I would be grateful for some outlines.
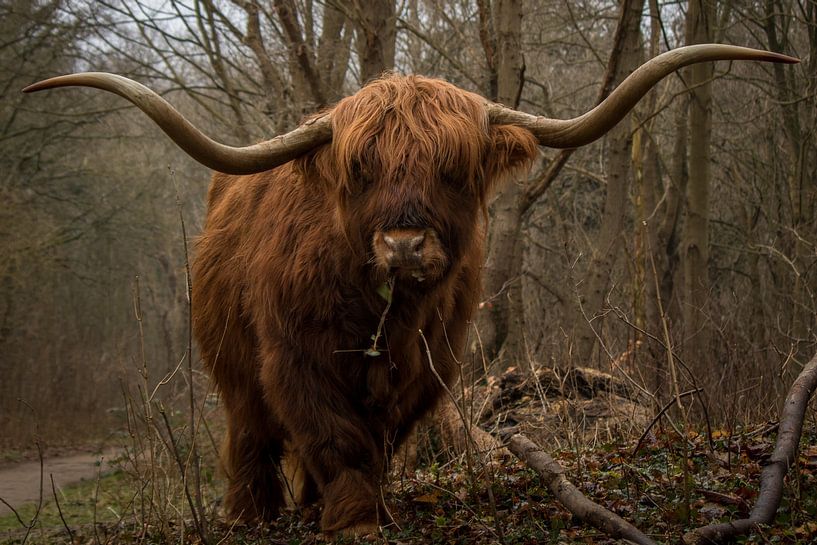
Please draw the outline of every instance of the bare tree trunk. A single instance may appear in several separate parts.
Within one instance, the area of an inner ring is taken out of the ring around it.
[[[203,2],[204,13],[199,9],[203,6],[196,3],[196,10],[197,14],[196,21],[202,36],[202,43],[205,48],[205,52],[216,76],[223,87],[236,122],[234,130],[239,141],[248,141],[250,136],[246,128],[247,123],[244,118],[238,94],[233,81],[226,69],[220,43],[221,38],[215,24],[215,9],[211,0]]]
[[[274,0],[273,4],[287,42],[290,60],[290,70],[295,88],[295,97],[308,97],[312,100],[301,100],[301,107],[304,113],[310,112],[325,105],[327,102],[319,73],[316,64],[315,56],[310,43],[305,40],[303,28],[297,17],[297,8],[292,0]]]
[[[652,139],[647,145],[644,174],[643,194],[645,216],[642,220],[645,225],[648,246],[645,253],[645,325],[652,329],[659,328],[664,319],[672,322],[674,308],[674,272],[678,259],[679,222],[682,199],[687,180],[686,159],[687,136],[686,131],[686,100],[678,109],[675,120],[676,134],[673,146],[674,161],[666,177],[666,183],[661,183],[664,176],[660,169],[657,145]],[[665,348],[652,341],[648,344],[651,363],[655,366],[650,381],[651,389],[661,401],[667,401],[665,388],[668,383]],[[660,197],[655,190],[663,191]],[[663,307],[665,314],[660,311]]]
[[[323,28],[318,40],[317,53],[317,64],[325,96],[330,103],[334,103],[343,96],[343,77],[339,78],[338,74],[345,74],[345,67],[348,62],[349,50],[349,44],[345,42],[350,35],[345,15],[328,2],[324,5]],[[342,73],[338,68],[342,66]]]
[[[247,17],[245,34],[238,36],[252,51],[258,64],[264,86],[267,91],[265,98],[265,109],[271,116],[275,111],[275,127],[277,131],[282,132],[288,129],[287,116],[280,112],[280,104],[288,102],[288,90],[278,69],[268,53],[262,33],[258,6],[253,3],[248,3],[243,6]],[[236,27],[235,32],[241,33]]]
[[[483,298],[486,304],[478,318],[483,351],[489,360],[502,353],[500,365],[494,370],[498,372],[514,363],[514,359],[519,357],[524,346],[524,319],[521,301],[521,275],[522,255],[520,241],[524,219],[532,206],[556,177],[572,154],[572,150],[564,150],[550,163],[541,176],[528,181],[525,185],[513,184],[499,196],[492,207],[493,219],[490,232],[488,253],[483,284]],[[637,34],[643,0],[624,0],[613,46],[609,57],[607,70],[598,97],[599,102],[608,95],[614,84],[628,74],[635,66],[622,67],[622,51],[634,29]],[[506,4],[498,7],[496,13],[514,6]],[[512,93],[513,87],[509,85],[502,88],[504,93]],[[508,36],[505,32],[498,30],[498,36]],[[582,327],[587,328],[586,322],[582,319]],[[518,94],[511,97],[518,102]],[[638,38],[632,38],[637,44]],[[576,316],[582,315],[577,311]]]
[[[523,77],[525,69],[521,43],[522,17],[522,0],[498,0],[495,6],[495,27],[498,38],[497,45],[497,100],[514,108],[518,107],[521,91],[524,81]]]
[[[498,94],[496,61],[497,53],[496,33],[494,31],[494,19],[489,0],[477,0],[477,7],[479,22],[479,34],[482,47],[485,58],[485,78],[483,93],[488,97],[495,100]]]
[[[291,0],[274,0],[274,9],[283,31],[282,37],[289,52],[290,61],[288,67],[290,85],[284,82],[285,78],[268,48],[261,21],[262,16],[271,16],[271,12],[265,12],[257,1],[247,1],[238,3],[246,12],[246,27],[244,31],[231,24],[226,24],[229,31],[251,50],[257,62],[262,79],[265,102],[264,109],[270,114],[275,113],[275,126],[278,131],[288,130],[293,122],[299,122],[304,114],[313,112],[317,108],[335,101],[341,97],[350,51],[350,36],[349,26],[345,13],[327,4],[323,13],[321,33],[317,40],[317,53],[312,45],[315,40],[315,23],[310,13],[299,17],[295,3]],[[208,0],[207,5],[222,21],[229,21],[224,13],[216,12],[212,2]],[[296,114],[287,116],[284,106],[295,105]]]
[[[700,63],[689,68],[690,103],[689,110],[689,181],[686,194],[687,212],[683,235],[682,252],[684,283],[683,313],[685,337],[687,341],[688,359],[694,371],[699,372],[706,368],[708,351],[708,337],[705,322],[705,310],[709,289],[708,271],[709,257],[709,211],[711,112],[711,80],[714,68],[712,63]],[[714,23],[714,2],[710,0],[690,0],[687,16],[687,44],[706,43],[711,41],[712,31],[711,27]]]
[[[781,239],[782,250],[793,263],[802,263],[808,260],[812,249],[803,244],[802,233],[810,231],[815,201],[815,190],[808,180],[814,170],[814,131],[809,129],[809,118],[801,112],[804,102],[798,99],[798,93],[793,71],[774,66],[772,72],[782,116],[786,162],[792,166],[787,172],[788,204],[785,208],[791,231]],[[763,26],[769,49],[776,52],[789,51],[789,22],[794,5],[776,0],[765,0]],[[798,359],[805,360],[811,347],[809,330],[815,318],[806,306],[795,304],[792,308],[790,336],[796,346]],[[803,301],[809,299],[809,289],[815,287],[808,285],[807,275],[797,274],[792,283],[789,295],[792,301]],[[812,78],[812,94],[815,88],[817,61],[813,58],[817,50],[817,31],[813,30],[809,33],[810,49],[806,68]],[[812,1],[799,11],[813,26],[817,19],[817,8]]]
[[[577,302],[581,307],[580,311],[574,314],[575,355],[580,365],[585,366],[589,364],[593,350],[596,345],[596,335],[601,327],[601,315],[615,260],[622,247],[622,235],[625,219],[628,212],[628,198],[630,182],[630,166],[632,141],[630,115],[608,133],[605,141],[606,149],[604,161],[607,181],[607,191],[602,221],[591,259],[582,285],[584,289]],[[638,66],[642,53],[640,39],[640,23],[644,0],[629,0],[622,4],[622,33],[619,58],[613,79],[614,85],[618,84]]]
[[[379,76],[385,71],[393,68],[395,57],[396,21],[395,4],[393,0],[354,0],[358,17],[358,25],[357,46],[360,63],[360,81],[364,83]]]
[[[502,363],[493,372],[500,373],[514,362],[520,353],[523,322],[522,309],[521,276],[521,246],[520,242],[522,221],[519,207],[520,195],[523,191],[519,182],[514,181],[507,186],[494,202],[491,208],[492,213],[488,245],[488,253],[485,265],[483,287],[483,307],[480,312],[478,325],[480,333],[481,348],[489,362],[493,360],[502,353]]]
[[[666,175],[662,171],[659,159],[659,147],[652,133],[653,123],[648,124],[646,131],[650,136],[646,139],[641,189],[642,207],[641,228],[645,230],[646,247],[644,253],[644,311],[645,327],[653,329],[669,317],[661,313],[661,308],[669,309],[673,291],[673,262],[677,260],[677,243],[681,200],[680,196],[686,184],[686,95],[679,97],[683,104],[677,111],[675,122],[676,127],[673,153],[674,161]],[[668,382],[665,349],[651,339],[648,343],[649,362],[655,367],[649,377],[651,389],[661,402],[667,401],[664,389]],[[650,0],[651,33],[650,42],[650,57],[657,56],[661,29],[657,0]],[[651,104],[647,111],[649,116],[654,114],[656,93],[650,95]]]
[[[511,361],[519,354],[523,324],[523,312],[520,275],[521,261],[520,229],[521,225],[520,196],[524,192],[519,182],[511,182],[498,196],[491,207],[492,216],[483,286],[485,305],[479,317],[480,336],[485,354],[489,361],[495,358],[504,345],[507,361]],[[490,47],[484,43],[489,68],[494,67],[494,76],[488,76],[489,86],[496,85],[497,96],[492,98],[511,107],[517,108],[523,83],[524,61],[521,51],[522,4],[520,0],[499,0],[493,7],[493,13],[480,15],[481,20],[490,16],[496,30],[497,40],[490,42]],[[486,9],[485,3],[480,3],[480,9]]]

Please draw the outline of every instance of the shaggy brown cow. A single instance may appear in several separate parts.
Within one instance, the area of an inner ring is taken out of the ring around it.
[[[231,516],[246,520],[273,518],[286,500],[281,475],[281,458],[287,457],[299,502],[324,501],[320,527],[326,532],[365,533],[377,528],[379,487],[390,454],[420,417],[434,406],[443,391],[437,376],[451,384],[480,291],[485,209],[492,189],[504,175],[531,162],[538,144],[572,148],[596,139],[617,122],[658,79],[681,66],[702,60],[751,59],[790,62],[788,57],[727,46],[698,46],[669,52],[646,64],[591,113],[571,121],[549,120],[509,110],[442,81],[416,76],[385,76],[292,133],[249,148],[227,148],[204,137],[159,97],[136,83],[110,74],[82,74],[51,79],[27,89],[34,90],[65,85],[87,85],[118,93],[138,105],[190,154],[215,170],[250,175],[215,174],[211,187],[206,227],[199,240],[193,267],[194,326],[204,359],[221,394],[229,419],[223,462],[230,481],[225,501]]]
[[[454,377],[456,358],[478,296],[483,240],[479,225],[489,185],[500,174],[533,158],[537,144],[529,132],[513,126],[488,126],[481,99],[440,80],[394,76],[373,82],[356,95],[340,102],[332,112],[334,142],[277,169],[273,184],[267,172],[246,177],[239,185],[232,176],[216,175],[210,191],[208,217],[193,266],[194,325],[203,354],[222,395],[230,423],[224,461],[231,480],[226,502],[234,516],[272,518],[285,500],[277,469],[283,448],[298,458],[308,479],[306,497],[323,496],[322,530],[329,532],[360,525],[370,531],[377,521],[378,484],[385,467],[386,455],[439,396],[441,385],[429,369],[418,331],[422,331],[434,355],[433,365],[447,383]],[[370,350],[384,315],[380,355]]]

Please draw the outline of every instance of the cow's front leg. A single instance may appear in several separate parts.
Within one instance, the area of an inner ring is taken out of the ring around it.
[[[347,397],[340,384],[331,380],[315,366],[278,355],[265,362],[262,379],[267,399],[276,414],[287,427],[289,445],[313,478],[323,499],[321,529],[328,534],[366,534],[377,530],[380,496],[379,489],[384,469],[382,427],[372,425],[361,413],[360,407]]]

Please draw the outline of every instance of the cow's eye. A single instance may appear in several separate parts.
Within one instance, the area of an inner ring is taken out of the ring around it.
[[[350,194],[357,195],[363,193],[370,184],[368,178],[368,177],[362,168],[360,162],[354,161],[351,165],[351,170],[348,182],[348,186],[347,189]]]
[[[467,194],[469,190],[469,185],[459,176],[454,173],[443,173],[441,180],[444,186],[459,194]]]

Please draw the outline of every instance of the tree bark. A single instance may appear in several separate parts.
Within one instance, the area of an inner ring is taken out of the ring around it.
[[[396,22],[395,4],[393,0],[354,0],[358,19],[357,49],[360,62],[360,80],[364,85],[367,81],[379,77],[384,71],[393,69],[395,58]]]
[[[343,41],[349,38],[343,33],[347,26],[347,21],[344,14],[327,2],[324,7],[322,32],[318,40],[317,53],[317,64],[323,88],[323,94],[330,103],[334,103],[343,96],[343,79],[338,77],[339,73],[345,74],[345,67],[348,61],[349,51],[349,44]],[[338,71],[338,67],[343,67],[343,72]]]
[[[607,181],[607,191],[602,221],[582,285],[584,289],[576,303],[582,306],[574,315],[574,326],[575,352],[579,365],[585,366],[590,364],[593,350],[596,345],[596,336],[601,327],[601,319],[605,298],[610,282],[614,264],[622,246],[622,233],[628,210],[628,199],[630,183],[630,166],[632,141],[630,115],[611,130],[605,139],[606,149],[604,161]],[[644,0],[628,0],[622,3],[621,40],[617,66],[613,74],[613,82],[616,86],[637,67],[642,56],[640,25]]]
[[[495,26],[498,38],[497,45],[497,101],[513,108],[518,108],[521,90],[524,82],[524,59],[522,53],[521,39],[522,25],[522,0],[497,0],[496,5],[496,21]]]
[[[809,95],[808,89],[798,92],[793,70],[778,66],[771,66],[776,95],[781,108],[784,140],[786,144],[783,152],[786,157],[785,162],[793,167],[788,169],[786,183],[788,191],[785,219],[791,228],[790,234],[783,236],[780,244],[783,251],[793,263],[802,263],[810,260],[811,248],[803,243],[800,233],[812,231],[816,192],[813,183],[808,182],[815,168],[814,118],[802,114],[803,103],[798,96]],[[763,28],[766,35],[769,49],[776,52],[790,51],[789,21],[795,8],[793,3],[785,3],[778,0],[766,0],[763,9]],[[813,314],[805,306],[794,304],[790,321],[791,337],[796,344],[798,359],[803,360],[808,357],[810,330],[814,320]],[[795,275],[788,295],[792,301],[808,300],[815,287],[814,281],[810,286],[806,275]],[[812,79],[812,96],[817,80],[817,61],[813,58],[817,51],[817,31],[811,30],[810,35],[809,61],[805,67]],[[813,26],[817,21],[817,9],[812,1],[799,11]]]
[[[711,80],[714,70],[713,63],[699,63],[688,68],[688,84],[690,88],[689,123],[689,179],[686,195],[686,215],[683,234],[682,253],[684,280],[684,292],[683,313],[685,338],[687,342],[687,359],[696,375],[700,376],[706,367],[709,351],[705,308],[709,294],[709,228],[710,144],[712,128],[711,111]],[[687,15],[687,45],[711,42],[715,6],[713,0],[690,0]]]
[[[288,91],[279,71],[268,52],[261,29],[259,10],[257,4],[249,2],[242,5],[247,17],[246,32],[238,37],[250,48],[258,64],[265,91],[265,107],[268,115],[274,115],[276,132],[285,132],[289,127],[287,116],[281,112],[281,104],[288,101]],[[237,27],[234,32],[238,33]]]
[[[519,182],[513,181],[505,187],[491,206],[492,218],[489,235],[487,257],[484,271],[483,292],[484,306],[478,318],[483,351],[489,361],[493,360],[505,346],[504,361],[510,364],[519,356],[523,344],[524,318],[521,288],[521,217],[520,200],[523,190]],[[523,84],[524,62],[521,50],[522,4],[520,0],[497,0],[490,15],[497,37],[496,41],[484,41],[483,45],[489,68],[494,67],[496,77],[488,76],[489,86],[496,82],[497,96],[491,98],[513,108],[518,107],[520,92]],[[487,15],[481,11],[488,8],[485,2],[480,2],[480,19],[485,27]],[[495,370],[500,373],[504,368]]]
[[[676,110],[675,120],[675,138],[673,142],[673,163],[669,165],[666,173],[662,171],[659,156],[660,150],[652,131],[652,122],[647,126],[646,131],[649,135],[646,139],[641,189],[642,207],[641,227],[645,232],[646,247],[644,253],[644,318],[646,327],[656,329],[662,321],[671,318],[659,310],[671,308],[674,283],[673,271],[678,258],[677,247],[681,199],[687,180],[686,148],[687,144],[686,117],[687,97],[683,94],[679,99],[682,103]],[[669,382],[667,374],[665,349],[656,342],[648,342],[649,361],[655,367],[649,377],[651,390],[662,403],[667,400],[665,388]],[[658,52],[660,25],[657,0],[650,0],[651,32],[650,56],[654,57]],[[647,110],[651,116],[655,114],[655,92],[650,99],[652,103]],[[652,275],[657,275],[657,283]]]
[[[305,41],[303,30],[296,16],[296,7],[293,0],[274,0],[274,6],[276,14],[284,31],[290,56],[290,63],[293,80],[296,84],[296,96],[310,97],[311,101],[305,102],[302,106],[304,113],[310,112],[327,104],[327,102],[321,82],[311,44]]]

